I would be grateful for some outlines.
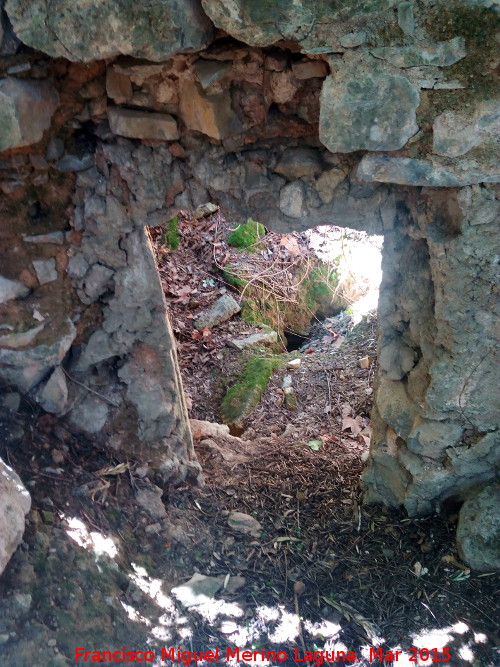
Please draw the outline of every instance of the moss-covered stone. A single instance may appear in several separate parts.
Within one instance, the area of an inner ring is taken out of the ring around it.
[[[166,232],[163,237],[164,243],[173,250],[177,250],[180,242],[179,238],[178,227],[178,216],[175,216],[166,223]]]
[[[232,246],[238,248],[256,250],[260,247],[259,242],[261,238],[265,236],[265,229],[262,224],[250,218],[249,218],[246,223],[237,227],[227,238],[227,243]]]
[[[275,357],[251,356],[246,363],[238,380],[228,391],[222,403],[221,414],[223,422],[230,425],[240,425],[250,414],[260,400],[266,388],[274,370],[280,366],[281,361]]]

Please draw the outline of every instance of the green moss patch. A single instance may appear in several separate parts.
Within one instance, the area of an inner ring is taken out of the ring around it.
[[[177,250],[180,242],[178,230],[178,216],[175,216],[166,223],[166,231],[163,238],[164,243],[173,250]]]
[[[252,249],[256,250],[260,247],[259,240],[265,236],[265,229],[262,224],[250,218],[249,218],[246,223],[238,226],[227,238],[227,243],[232,246],[242,249]]]
[[[248,359],[238,380],[228,391],[222,403],[221,410],[222,421],[226,424],[241,425],[259,402],[268,384],[274,370],[280,366],[282,362],[275,357],[265,357],[253,355]]]

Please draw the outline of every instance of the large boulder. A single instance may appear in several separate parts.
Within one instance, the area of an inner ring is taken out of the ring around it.
[[[355,62],[340,75],[331,76],[326,79],[321,93],[320,138],[323,144],[332,152],[346,153],[361,150],[395,150],[404,146],[410,137],[420,129],[416,123],[416,110],[420,102],[420,97],[417,89],[404,75],[381,72],[360,71],[359,64]]]
[[[125,54],[157,61],[167,60],[173,53],[203,48],[210,42],[213,34],[213,26],[201,8],[199,0],[157,0],[153,3],[142,0],[124,0],[118,3],[111,0],[86,0],[76,3],[71,0],[57,0],[48,4],[45,0],[8,0],[6,10],[17,35],[22,42],[55,57],[63,57],[73,61],[89,61]]]
[[[42,139],[44,131],[50,127],[52,117],[59,104],[59,96],[51,84],[44,82],[22,80],[11,77],[0,80],[0,151],[16,147],[30,145],[36,143]]]
[[[0,459],[0,574],[2,573],[21,540],[24,532],[25,524],[25,516],[31,508],[31,499],[27,491],[16,473]]]

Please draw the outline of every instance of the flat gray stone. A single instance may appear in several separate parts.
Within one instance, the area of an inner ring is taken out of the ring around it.
[[[288,217],[296,219],[301,218],[306,213],[305,204],[305,187],[303,182],[299,180],[288,184],[283,187],[280,192],[279,208],[282,213]]]
[[[28,235],[23,237],[23,242],[42,245],[51,244],[58,245],[62,245],[64,241],[64,232],[61,231],[51,232],[51,233],[36,235]]]
[[[67,171],[73,171],[77,172],[85,170],[90,168],[94,165],[93,157],[89,155],[84,156],[80,158],[74,155],[70,155],[68,154],[63,157],[55,163],[55,168],[60,171],[66,172]]]
[[[242,351],[246,348],[256,345],[263,344],[269,344],[277,342],[277,332],[273,331],[263,332],[254,334],[244,338],[232,339],[228,341],[228,345],[233,348]]]
[[[196,572],[189,581],[179,586],[175,587],[171,590],[172,595],[178,600],[183,607],[187,609],[204,604],[210,603],[213,599],[215,595],[222,587],[224,583],[225,576],[212,577],[203,575]]]
[[[460,36],[449,40],[435,43],[425,47],[418,46],[396,47],[382,47],[371,49],[370,53],[377,58],[385,60],[398,67],[414,67],[423,65],[444,66],[450,66],[462,59],[467,55],[465,47],[465,38]]]
[[[319,135],[322,143],[332,152],[347,153],[360,150],[380,151],[385,150],[396,150],[404,146],[410,137],[420,129],[416,123],[416,110],[420,102],[419,92],[408,79],[403,76],[379,72],[365,73],[356,71],[356,66],[350,64],[340,77],[329,76],[324,82],[321,95]]]
[[[500,488],[497,484],[485,487],[480,493],[469,498],[465,501],[460,511],[456,538],[458,551],[461,557],[472,569],[483,572],[500,570]]]
[[[500,167],[481,166],[474,159],[467,162],[463,160],[455,167],[442,165],[431,160],[397,157],[382,155],[368,154],[363,157],[358,167],[357,176],[360,180],[402,184],[416,186],[455,187],[459,187],[484,182],[500,182]]]
[[[258,538],[261,536],[262,526],[258,520],[248,514],[240,512],[231,512],[228,518],[228,525],[234,530],[253,537]]]
[[[413,8],[413,2],[401,2],[398,6],[398,24],[401,29],[405,34],[409,36],[413,35],[415,30],[415,26]]]
[[[89,268],[89,264],[83,253],[78,252],[68,260],[67,273],[73,278],[79,279],[83,278],[86,274]]]
[[[51,413],[59,415],[63,413],[68,401],[68,389],[65,375],[61,368],[57,367],[52,373],[44,387],[39,390],[35,397],[37,401],[45,411]]]
[[[167,518],[167,512],[164,504],[162,501],[163,489],[153,484],[147,484],[149,485],[138,488],[136,495],[136,501],[153,519],[158,520]]]
[[[295,180],[304,177],[312,177],[322,172],[323,168],[320,151],[314,148],[300,147],[293,147],[285,150],[274,171],[289,180]]]
[[[144,111],[125,109],[117,107],[110,107],[107,112],[110,128],[113,133],[124,137],[165,141],[173,141],[179,139],[179,134],[176,120],[169,114],[156,113]]]
[[[174,52],[204,48],[211,40],[214,29],[197,0],[157,0],[153,3],[131,0],[124,0],[118,4],[115,0],[100,0],[97,6],[95,2],[76,3],[72,0],[60,0],[55,4],[40,0],[9,0],[6,9],[16,34],[23,43],[54,57],[63,57],[69,60],[86,62],[114,57],[123,54],[154,61],[166,61]]]
[[[44,82],[25,80],[8,77],[0,80],[0,151],[15,147],[26,146],[39,142],[42,138],[44,131],[50,127],[52,117],[59,104],[59,96],[51,84]]]
[[[40,286],[57,280],[58,276],[56,268],[56,262],[54,258],[43,260],[33,260],[32,264],[35,270]]]
[[[95,300],[106,290],[108,282],[114,274],[114,271],[108,267],[99,264],[95,264],[91,268],[86,277],[83,285],[85,292],[90,299]]]
[[[361,45],[365,43],[367,38],[367,35],[365,31],[359,31],[355,32],[351,32],[341,36],[339,40],[341,45],[345,48],[354,48]]]
[[[230,319],[230,318],[241,310],[240,306],[230,294],[225,294],[213,303],[211,307],[201,312],[198,316],[194,324],[196,329],[201,330],[205,328],[210,329],[219,324]]]
[[[25,347],[19,350],[15,349],[0,348],[0,377],[18,387],[20,391],[27,392],[38,384],[51,370],[62,362],[76,335],[76,330],[71,320],[67,318],[59,326],[54,328],[49,339],[40,344],[33,347]],[[43,337],[47,336],[44,332]]]
[[[477,146],[490,140],[492,152],[498,151],[498,137],[500,137],[500,112],[497,101],[484,102],[471,114],[458,113],[450,110],[445,111],[436,118],[433,125],[433,152],[439,155],[454,158],[465,154]]]
[[[18,475],[0,459],[0,506],[2,510],[0,514],[0,574],[2,573],[21,540],[25,529],[25,517],[31,506],[31,498]]]
[[[7,301],[18,298],[22,298],[28,295],[30,291],[30,289],[17,280],[11,280],[0,275],[0,304],[6,303]]]
[[[90,395],[79,404],[73,408],[69,414],[70,422],[74,425],[88,433],[93,434],[100,432],[106,423],[109,415],[109,409],[105,401],[96,396]]]

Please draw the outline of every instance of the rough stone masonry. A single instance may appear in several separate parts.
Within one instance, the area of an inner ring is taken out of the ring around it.
[[[145,227],[166,221],[177,211],[211,201],[236,218],[250,216],[281,232],[330,223],[385,235],[380,311],[379,367],[375,386],[374,436],[363,484],[367,501],[405,507],[414,517],[438,511],[450,499],[465,503],[458,530],[463,557],[478,569],[498,567],[498,524],[489,502],[498,479],[498,297],[495,274],[499,252],[500,172],[497,159],[500,122],[498,99],[498,3],[491,0],[413,1],[375,0],[333,4],[325,0],[264,3],[259,0],[176,0],[75,3],[70,0],[9,0],[2,2],[0,38],[0,377],[8,400],[1,409],[16,412],[16,396],[23,394],[121,455],[145,459],[164,483],[199,479],[171,330]],[[19,538],[18,520],[29,508],[19,483],[14,538],[0,548],[12,552]],[[15,428],[8,437],[14,445],[23,435]]]

